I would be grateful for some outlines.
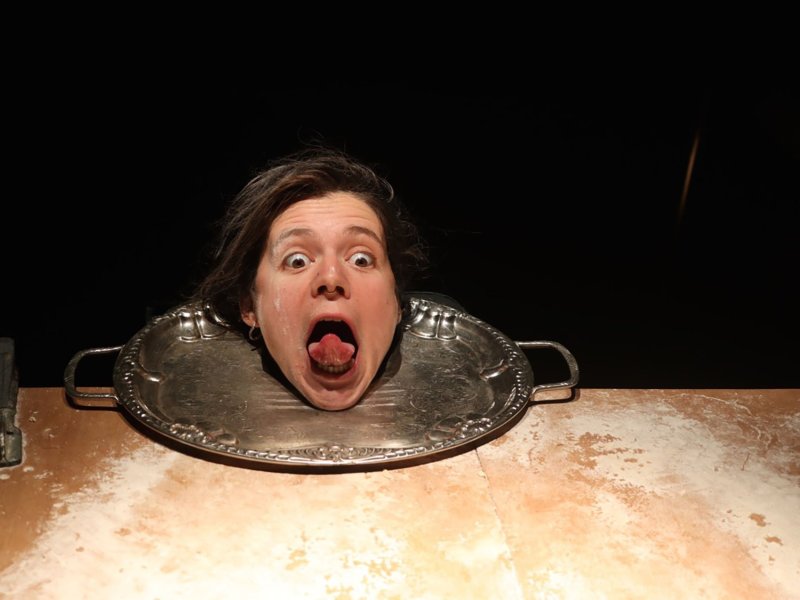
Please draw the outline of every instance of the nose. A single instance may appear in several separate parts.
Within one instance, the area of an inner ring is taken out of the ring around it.
[[[349,285],[344,265],[340,264],[336,259],[325,259],[320,264],[318,272],[313,285],[313,292],[315,296],[320,296],[324,295],[327,299],[334,299],[338,297],[349,297]]]

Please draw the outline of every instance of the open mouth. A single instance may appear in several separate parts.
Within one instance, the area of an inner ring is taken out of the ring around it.
[[[350,328],[343,320],[321,320],[315,325],[307,342],[307,348],[313,367],[329,374],[337,375],[348,371],[355,363],[358,347],[354,336]]]

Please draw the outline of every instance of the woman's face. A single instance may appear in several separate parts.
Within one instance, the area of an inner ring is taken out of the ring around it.
[[[286,209],[273,223],[259,264],[251,297],[242,303],[242,317],[246,324],[260,328],[268,350],[286,377],[312,405],[325,410],[339,410],[351,407],[359,401],[376,374],[390,347],[401,313],[395,290],[395,279],[387,255],[384,233],[378,216],[365,202],[351,193],[337,192],[297,202]]]

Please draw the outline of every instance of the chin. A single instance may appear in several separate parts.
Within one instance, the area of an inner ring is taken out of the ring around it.
[[[311,405],[319,409],[329,411],[339,411],[351,408],[357,404],[363,397],[369,385],[362,380],[351,381],[347,384],[343,382],[335,382],[331,379],[325,382],[320,382],[317,378],[312,386],[306,382],[297,388]]]
[[[362,399],[375,375],[372,369],[365,370],[365,365],[357,360],[349,370],[336,374],[328,373],[315,368],[312,364],[305,365],[301,373],[297,373],[295,387],[310,404],[319,409],[329,411],[342,411],[353,407]]]
[[[328,394],[322,394],[326,397],[315,397],[315,395],[307,395],[305,396],[310,404],[319,409],[329,411],[339,411],[348,409],[354,407],[360,400],[363,394],[359,394],[353,397],[344,397],[334,393],[330,398]]]

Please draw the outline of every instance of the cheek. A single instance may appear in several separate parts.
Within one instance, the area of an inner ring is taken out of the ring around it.
[[[267,287],[259,297],[259,316],[270,332],[273,339],[286,339],[295,328],[292,327],[293,315],[297,314],[296,309],[300,303],[296,293],[290,288],[276,286],[272,288]]]
[[[279,292],[271,296],[270,303],[270,310],[272,310],[279,314],[281,313],[282,306],[285,305],[282,294]]]
[[[268,292],[266,299],[269,305],[269,310],[277,312],[282,314],[289,313],[301,303],[301,294],[297,288],[290,286],[276,286]]]
[[[285,300],[286,292],[280,284],[274,272],[263,266],[259,271],[255,283],[255,296],[257,300],[259,313],[266,314],[280,313],[281,309],[285,304]]]
[[[384,285],[373,289],[369,297],[370,301],[367,309],[368,313],[368,318],[371,322],[371,326],[380,330],[389,329],[393,330],[402,317],[402,310],[393,288],[388,288]]]

